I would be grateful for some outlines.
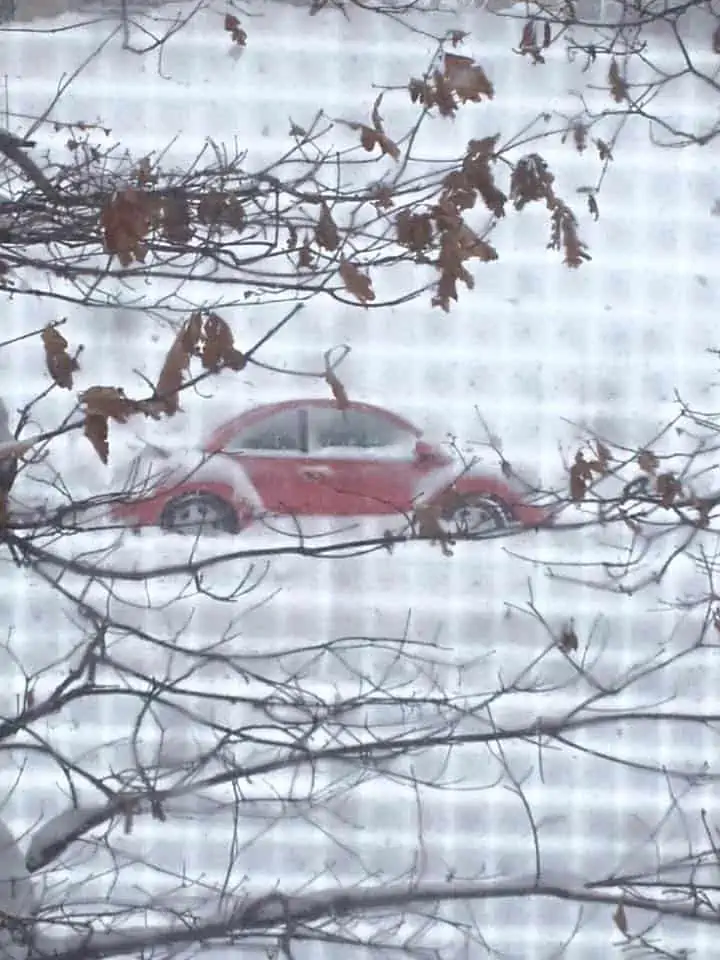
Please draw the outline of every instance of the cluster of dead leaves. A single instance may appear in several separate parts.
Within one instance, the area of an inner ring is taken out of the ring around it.
[[[227,227],[240,232],[246,225],[244,206],[233,195],[218,191],[211,191],[197,199],[181,187],[172,187],[162,192],[154,189],[159,175],[151,167],[149,158],[142,158],[135,171],[136,186],[131,186],[117,192],[105,203],[101,215],[104,249],[116,257],[125,268],[135,262],[145,262],[148,250],[148,239],[152,231],[172,244],[184,246],[191,241],[194,233],[193,221],[212,229]]]
[[[234,195],[219,191],[211,191],[204,195],[197,204],[196,217],[200,223],[211,228],[228,227],[240,233],[246,225],[246,214],[242,203]]]
[[[468,102],[480,102],[484,99],[491,100],[494,96],[494,88],[482,67],[471,58],[452,53],[444,53],[443,70],[435,69],[430,77],[423,79],[414,78],[410,80],[408,87],[412,102],[421,104],[429,109],[437,107],[441,116],[454,117],[461,104]]]
[[[68,342],[55,326],[49,325],[43,329],[41,336],[45,355],[46,367],[54,383],[61,388],[70,390],[73,386],[73,373],[79,369],[77,358],[72,356],[67,352]]]
[[[570,468],[570,497],[575,502],[581,502],[596,479],[607,474],[612,457],[610,450],[601,441],[597,441],[594,448],[591,452],[591,459],[587,459],[582,450],[577,451],[574,461]]]
[[[162,412],[162,407],[155,401],[135,400],[127,397],[122,388],[105,386],[94,386],[80,394],[79,398],[84,410],[84,433],[94,448],[103,464],[107,464],[109,455],[109,420],[125,424],[133,415],[140,414],[158,419]]]
[[[445,218],[440,235],[440,248],[436,266],[440,273],[436,294],[432,300],[432,305],[441,307],[445,312],[449,312],[451,300],[458,301],[457,283],[461,280],[471,291],[475,284],[474,278],[465,266],[465,262],[473,257],[483,262],[489,262],[497,259],[497,253],[492,245],[480,237],[466,224],[458,213],[449,209],[444,214]]]
[[[417,262],[429,262],[429,252],[433,247],[438,251],[434,263],[440,274],[436,295],[432,303],[449,313],[450,302],[458,300],[457,282],[461,281],[471,290],[474,286],[474,279],[465,266],[466,261],[473,258],[486,262],[496,260],[498,255],[493,246],[474,232],[463,219],[464,212],[473,208],[479,199],[497,217],[503,216],[507,196],[495,185],[491,165],[499,135],[478,140],[470,140],[460,168],[445,175],[438,203],[423,212],[415,212],[405,209],[397,214],[395,221],[397,241],[415,255]]]
[[[233,334],[227,322],[215,313],[204,315],[198,311],[190,316],[178,333],[167,355],[158,380],[155,393],[157,401],[161,404],[164,413],[170,416],[180,411],[179,394],[185,384],[185,378],[189,371],[191,360],[198,357],[205,373],[217,373],[224,369],[239,371],[246,367],[247,357],[235,347]]]
[[[564,263],[572,269],[591,259],[586,244],[579,238],[577,218],[568,205],[556,195],[554,188],[555,179],[544,159],[539,154],[529,154],[518,161],[511,176],[510,195],[516,210],[521,211],[527,204],[535,202],[544,202],[551,215],[551,234],[548,249],[564,251]]]
[[[660,460],[654,452],[646,449],[640,452],[637,457],[637,465],[641,472],[647,476],[651,482],[649,488],[650,495],[656,497],[662,506],[669,508],[678,500],[684,496],[682,484],[675,473],[671,471],[660,472]],[[700,500],[696,504],[700,506]]]
[[[169,350],[160,373],[154,394],[149,400],[136,400],[127,396],[121,387],[94,386],[84,391],[79,398],[84,410],[84,432],[103,463],[107,465],[109,454],[109,422],[125,423],[132,417],[138,415],[159,419],[164,415],[171,416],[180,410],[179,394],[186,384],[185,378],[193,358],[199,358],[205,375],[213,374],[223,369],[242,370],[247,362],[246,356],[235,347],[233,335],[226,321],[216,314],[195,312],[182,326]],[[58,349],[52,356],[61,356]]]
[[[709,524],[711,510],[718,504],[717,499],[698,497],[685,489],[682,482],[675,472],[667,470],[661,472],[659,459],[653,451],[646,449],[638,453],[634,461],[640,473],[639,477],[624,486],[622,501],[625,506],[640,496],[667,509],[677,505],[689,508],[695,511],[694,523],[701,528],[706,528]],[[608,475],[613,457],[609,449],[599,440],[589,455],[578,450],[569,472],[570,497],[576,503],[584,500],[590,488],[596,480]],[[634,530],[634,522],[626,517],[626,521]]]
[[[550,210],[555,202],[554,183],[555,179],[544,159],[539,154],[530,154],[521,158],[514,167],[511,177],[510,193],[515,209],[520,211],[529,203],[544,201]]]
[[[557,197],[551,209],[551,239],[547,245],[548,249],[564,251],[563,263],[570,268],[578,268],[582,263],[592,259],[584,242],[579,238],[577,218],[571,209]],[[593,209],[591,205],[591,213]]]
[[[147,193],[132,186],[118,192],[106,202],[101,213],[101,224],[105,249],[108,253],[117,257],[123,267],[128,267],[135,261],[143,263],[147,254],[146,240],[153,222],[154,208]]]
[[[371,112],[371,120],[372,126],[363,123],[338,119],[335,122],[360,132],[360,141],[362,146],[367,152],[371,152],[378,146],[382,156],[390,156],[393,160],[398,161],[400,157],[400,151],[398,146],[385,132],[382,118],[379,111],[383,96],[382,91],[376,99]]]
[[[541,51],[548,49],[552,42],[552,29],[549,21],[545,20],[542,25],[542,37],[539,38],[538,30],[539,24],[534,18],[527,20],[523,28],[520,44],[517,53],[524,56],[529,56],[535,64],[545,64],[545,59]]]
[[[362,304],[366,305],[375,300],[376,296],[370,277],[356,264],[340,256],[338,263],[338,272],[346,291]],[[314,239],[317,246],[331,252],[335,251],[340,247],[341,241],[340,231],[326,202],[320,204],[320,214],[314,232]],[[309,238],[306,238],[298,254],[298,268],[312,269],[315,259]]]
[[[224,30],[230,34],[232,42],[238,46],[245,47],[247,43],[247,32],[241,27],[240,22],[237,17],[231,14],[226,14],[224,18]]]
[[[489,263],[499,258],[495,248],[472,230],[464,220],[464,213],[480,202],[498,219],[504,216],[508,198],[495,182],[492,166],[496,159],[499,134],[481,139],[469,141],[460,168],[446,175],[437,204],[423,212],[399,211],[395,221],[397,241],[414,254],[417,262],[429,262],[429,250],[438,250],[435,264],[440,273],[437,292],[432,302],[448,313],[451,301],[458,301],[458,280],[473,290],[474,280],[464,263],[473,258]],[[528,203],[544,201],[551,214],[551,235],[548,249],[564,250],[564,263],[572,268],[591,258],[579,236],[577,219],[572,211],[555,193],[553,176],[543,158],[535,153],[520,159],[513,169],[510,185],[510,197],[516,210],[521,211]]]

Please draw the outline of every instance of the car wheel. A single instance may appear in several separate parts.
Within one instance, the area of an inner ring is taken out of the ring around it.
[[[508,527],[512,522],[512,515],[507,505],[494,497],[477,495],[460,496],[442,512],[442,521],[447,533],[451,536],[470,538]]]
[[[160,523],[164,530],[178,533],[196,535],[218,533],[237,533],[239,528],[238,519],[235,509],[228,503],[216,495],[202,492],[184,494],[168,502],[163,511]]]

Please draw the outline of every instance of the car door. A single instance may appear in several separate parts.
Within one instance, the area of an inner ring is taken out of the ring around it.
[[[293,515],[313,513],[317,507],[313,499],[316,494],[315,486],[303,473],[301,467],[305,460],[307,448],[307,411],[298,405],[269,413],[241,428],[225,445],[223,451],[241,465],[249,477],[263,502],[265,509],[272,513]]]
[[[306,461],[308,472],[315,471],[322,514],[334,516],[369,516],[410,512],[417,481],[417,473],[414,454],[417,434],[379,411],[360,408],[340,409],[334,404],[309,406],[308,413],[308,453]]]

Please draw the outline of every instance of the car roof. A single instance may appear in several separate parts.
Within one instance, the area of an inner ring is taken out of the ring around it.
[[[214,446],[223,442],[238,430],[268,416],[295,408],[305,407],[318,408],[337,408],[337,400],[330,398],[300,398],[253,406],[223,423],[213,431],[208,440],[208,445]],[[388,420],[392,421],[400,429],[404,429],[419,437],[422,433],[414,424],[403,417],[385,408],[372,404],[354,401],[349,403],[346,409],[378,414]]]

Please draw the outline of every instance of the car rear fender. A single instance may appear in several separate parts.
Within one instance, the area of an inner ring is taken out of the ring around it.
[[[520,500],[504,483],[490,475],[481,475],[468,472],[464,473],[462,467],[457,464],[453,464],[433,472],[423,480],[422,489],[417,498],[418,503],[448,503],[448,497],[456,496],[482,496],[494,498],[506,505],[516,519]]]
[[[432,503],[452,492],[461,495],[481,495],[494,496],[511,506],[515,504],[518,498],[505,485],[489,475],[481,475],[465,472],[460,464],[454,463],[439,468],[423,478],[421,483],[416,493],[416,503]]]
[[[233,505],[240,517],[246,512],[261,513],[264,508],[261,498],[242,467],[231,458],[221,454],[210,455],[197,451],[177,451],[162,459],[153,459],[144,464],[143,475],[149,482],[141,484],[142,494],[131,502],[116,504],[115,511],[120,514],[142,515],[142,523],[153,523],[158,520],[166,504],[172,499],[189,493],[202,492],[210,493]]]
[[[183,486],[189,488],[200,488],[213,492],[224,490],[223,497],[235,505],[246,504],[259,513],[264,509],[263,501],[244,468],[232,457],[220,453],[210,454],[200,452],[194,455],[194,460],[185,460],[180,469],[184,475]]]

